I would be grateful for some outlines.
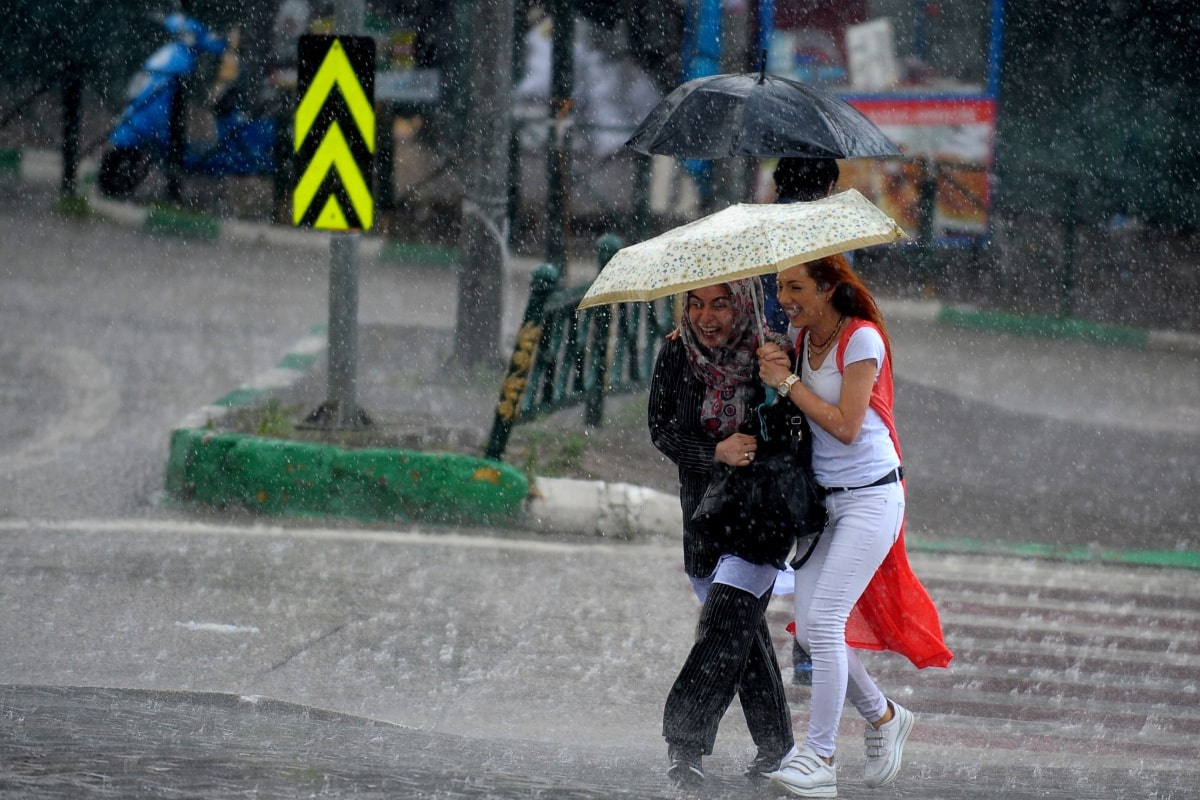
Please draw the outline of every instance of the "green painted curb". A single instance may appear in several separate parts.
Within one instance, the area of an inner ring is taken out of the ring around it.
[[[1150,566],[1179,569],[1200,570],[1200,552],[1190,551],[1172,551],[1103,549],[1083,546],[1062,546],[1038,543],[1020,543],[986,542],[970,539],[933,539],[911,538],[906,540],[906,544],[911,551],[939,554],[991,555],[1021,558],[1039,558],[1088,563],[1100,563],[1129,566]]]
[[[937,322],[958,327],[1036,337],[1063,339],[1076,339],[1103,346],[1139,349],[1145,349],[1148,336],[1147,331],[1125,327],[1106,325],[1068,318],[1027,315],[959,308],[946,306],[939,313]]]
[[[324,515],[372,521],[451,523],[490,525],[519,520],[530,488],[526,477],[510,465],[468,456],[387,449],[349,450],[330,445],[265,438],[182,427],[172,431],[166,478],[166,491],[176,498],[221,507],[240,507],[267,514]]]
[[[220,237],[220,221],[208,215],[194,213],[166,207],[152,207],[147,213],[142,226],[144,231],[148,234],[209,241],[215,241]]]

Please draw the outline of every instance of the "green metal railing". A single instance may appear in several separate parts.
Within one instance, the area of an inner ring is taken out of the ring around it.
[[[661,342],[674,325],[672,297],[650,303],[618,304],[613,322],[614,305],[576,310],[588,286],[560,289],[561,274],[555,266],[543,263],[534,271],[526,311],[500,391],[491,432],[484,456],[501,461],[513,426],[570,406],[585,405],[585,425],[596,427],[603,425],[603,404],[605,395],[634,392],[648,385]],[[597,241],[597,258],[601,269],[620,247],[621,238],[608,234]]]

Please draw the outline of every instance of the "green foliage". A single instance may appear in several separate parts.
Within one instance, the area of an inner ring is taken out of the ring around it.
[[[284,407],[277,398],[272,398],[263,409],[255,431],[258,435],[268,437],[286,437],[294,428],[294,421],[299,412],[299,406]]]
[[[1200,116],[1200,103],[1194,89],[1200,79],[1200,52],[1193,46],[1200,24],[1182,0],[1146,0],[1140,3],[1088,0],[1007,0],[997,151],[1000,201],[1005,208],[1063,213],[1073,205],[1079,219],[1101,221],[1114,214],[1132,215],[1164,229],[1200,229],[1200,210],[1192,200],[1200,175],[1200,140],[1195,125]]]
[[[10,0],[0,36],[0,45],[6,57],[0,61],[0,83],[18,87],[35,86],[46,82],[57,83],[56,77],[70,64],[83,69],[85,82],[104,93],[113,86],[122,87],[157,41],[166,37],[154,15],[169,12],[171,4],[133,0],[59,0],[55,2],[40,0]]]
[[[272,398],[264,405],[241,407],[236,410],[231,426],[233,430],[263,437],[284,439],[297,438],[295,422],[300,412],[299,406],[284,406],[278,398]],[[210,420],[209,428],[213,427]]]

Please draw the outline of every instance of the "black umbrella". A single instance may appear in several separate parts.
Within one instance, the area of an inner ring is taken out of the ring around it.
[[[689,81],[676,88],[649,113],[625,145],[642,154],[657,154],[694,159],[710,159],[734,156],[829,158],[837,159],[901,155],[899,150],[875,124],[835,95],[800,82],[760,72],[708,76]]]

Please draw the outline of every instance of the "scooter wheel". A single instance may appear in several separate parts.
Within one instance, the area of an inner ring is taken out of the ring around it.
[[[151,167],[151,153],[145,148],[115,148],[106,152],[102,157],[96,183],[104,195],[117,199],[127,198],[147,176]]]

